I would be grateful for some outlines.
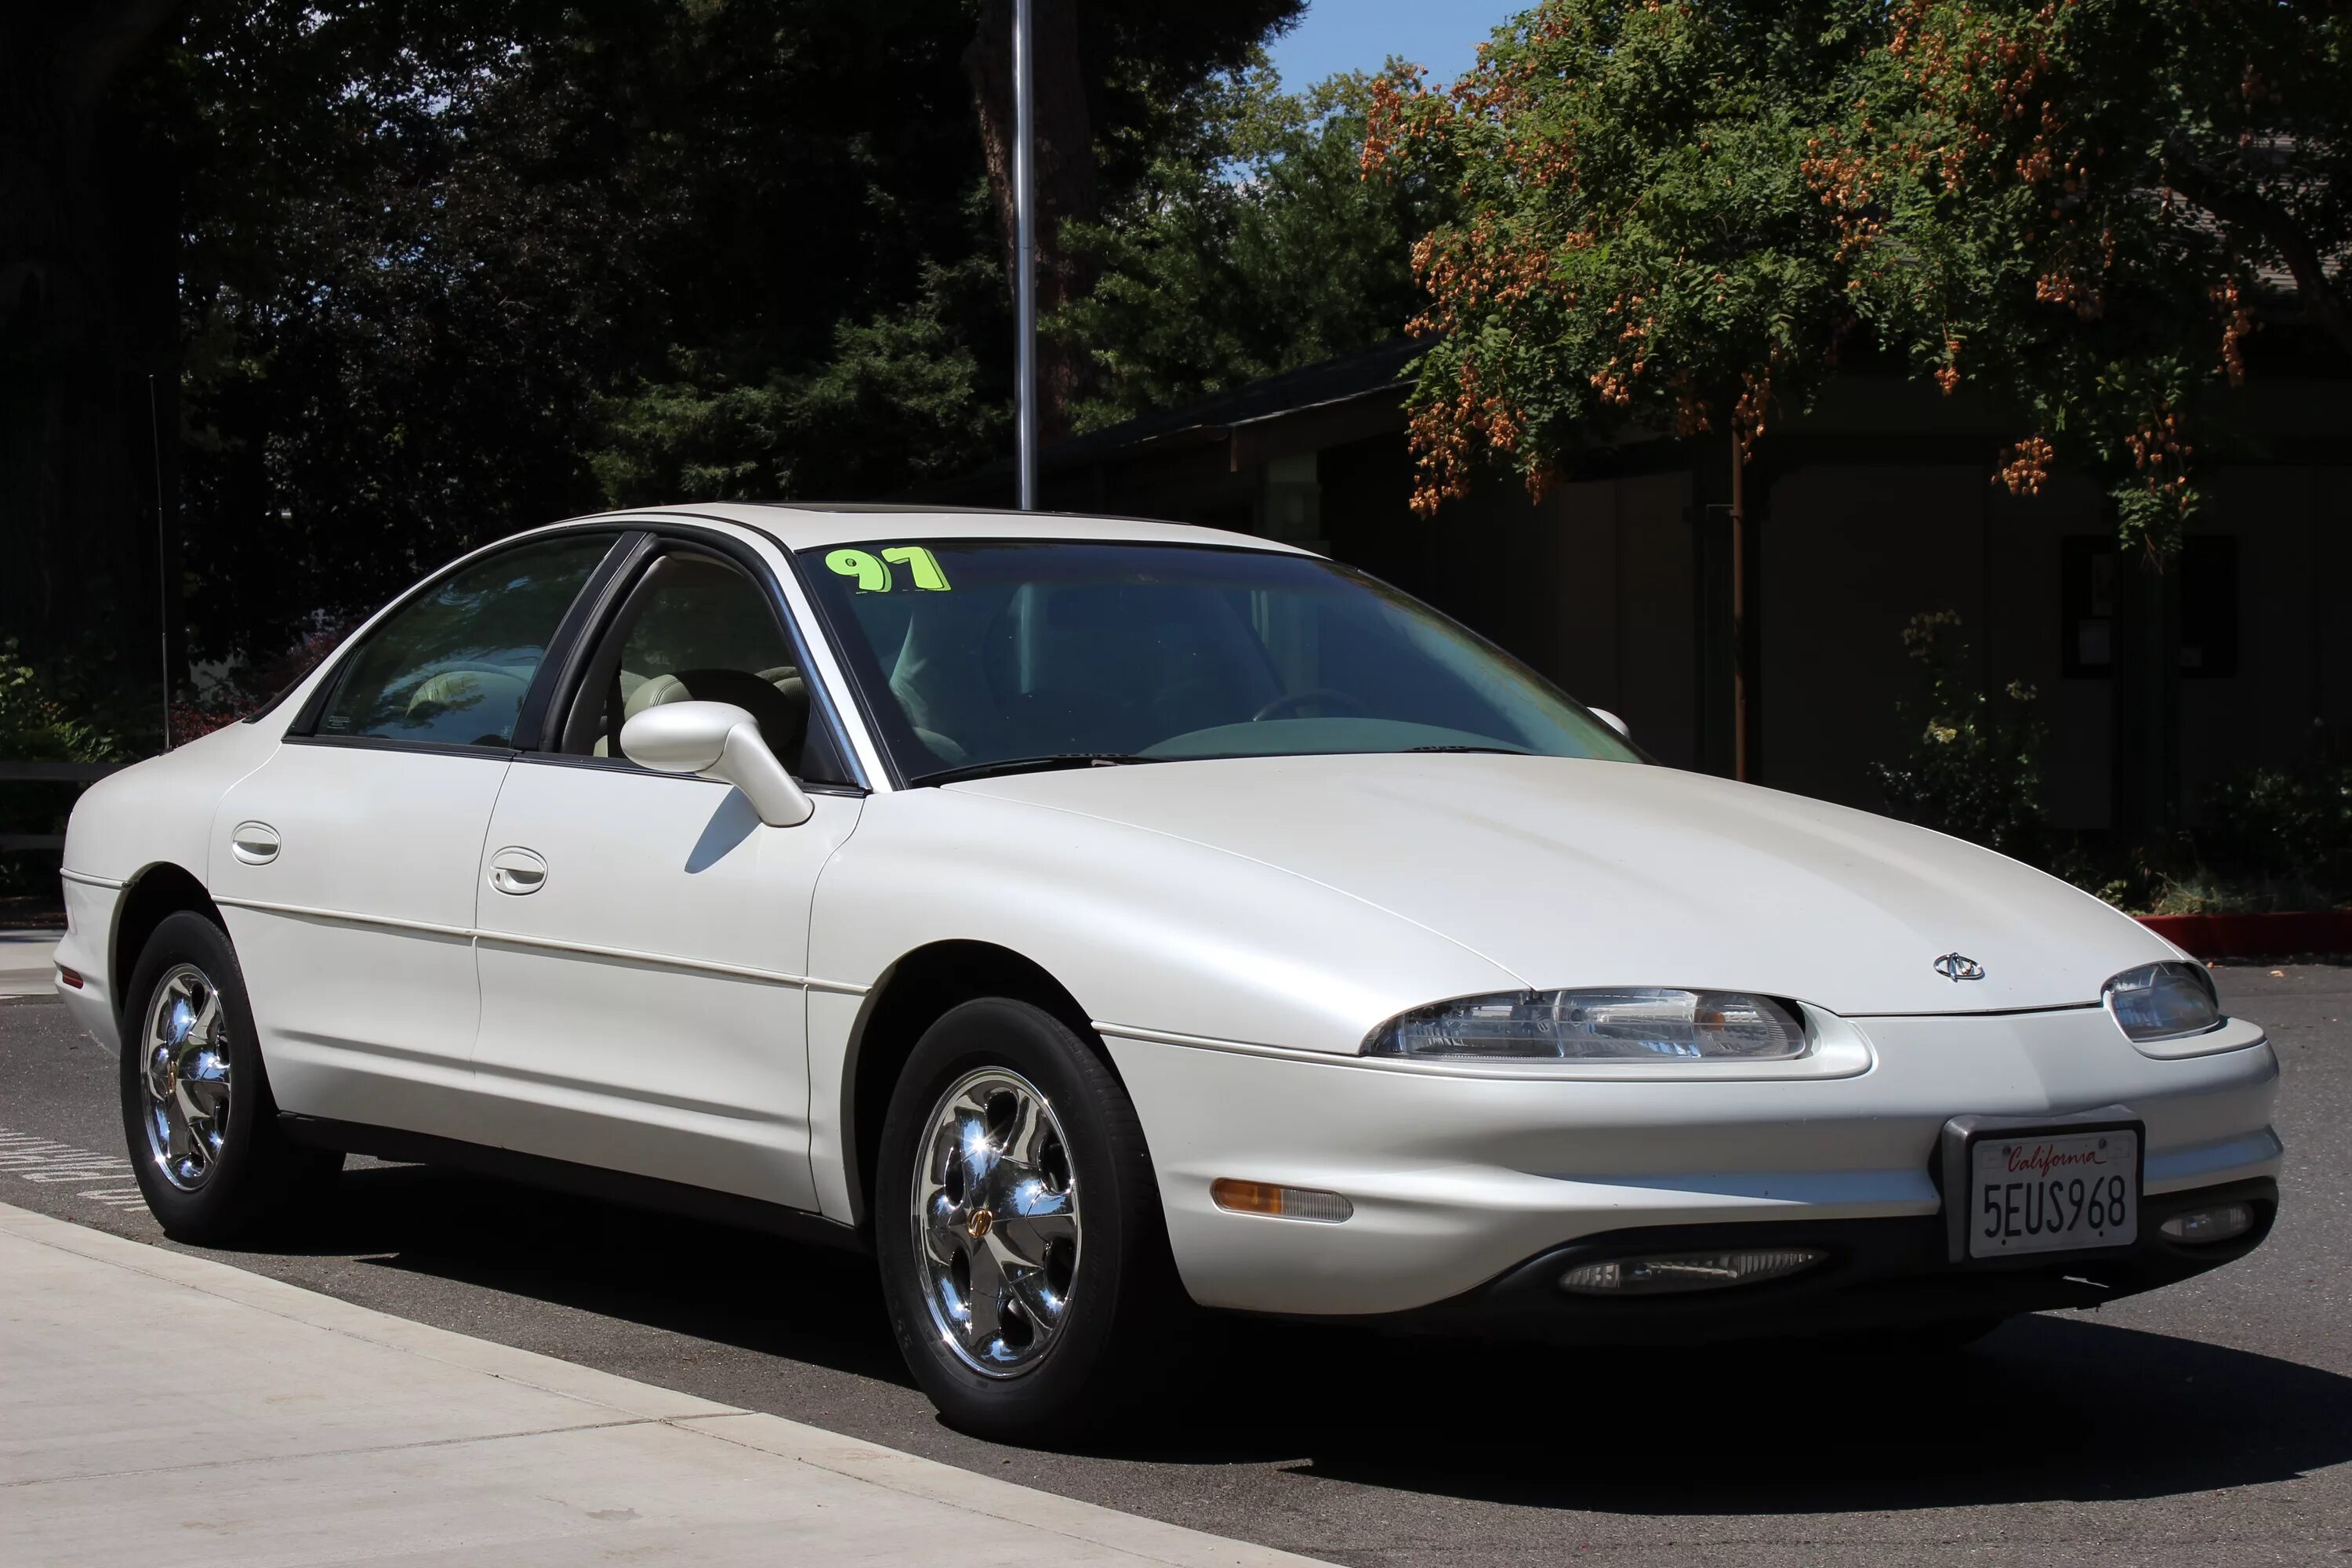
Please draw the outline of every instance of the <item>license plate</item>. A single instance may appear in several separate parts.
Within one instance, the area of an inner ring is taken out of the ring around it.
[[[1974,1259],[2038,1253],[2129,1247],[2137,1240],[2139,1216],[2139,1134],[2126,1128],[2095,1131],[1980,1137],[1971,1143],[1968,1255]]]

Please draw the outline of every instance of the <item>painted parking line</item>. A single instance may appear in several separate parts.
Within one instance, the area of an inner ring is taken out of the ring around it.
[[[144,1208],[144,1198],[136,1184],[131,1163],[124,1156],[105,1154],[0,1127],[0,1181],[22,1181],[37,1184],[79,1186],[74,1196],[103,1206],[120,1209]]]

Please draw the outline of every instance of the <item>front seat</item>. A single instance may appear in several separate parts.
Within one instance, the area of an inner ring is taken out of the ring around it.
[[[646,679],[625,698],[625,717],[632,717],[654,706],[687,700],[717,701],[741,707],[753,716],[768,746],[789,768],[796,765],[806,733],[809,694],[798,671],[784,667],[755,673],[735,669],[715,668],[683,670]]]

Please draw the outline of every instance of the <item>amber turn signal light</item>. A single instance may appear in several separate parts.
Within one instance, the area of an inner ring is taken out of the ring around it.
[[[1326,1224],[1339,1224],[1353,1215],[1352,1203],[1345,1196],[1336,1193],[1220,1177],[1211,1184],[1212,1200],[1223,1210]]]

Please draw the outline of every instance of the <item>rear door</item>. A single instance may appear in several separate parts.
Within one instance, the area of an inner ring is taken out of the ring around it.
[[[476,1140],[470,1062],[480,1010],[472,934],[474,879],[483,837],[546,658],[562,623],[621,535],[608,531],[542,536],[465,563],[415,594],[362,634],[266,763],[226,792],[215,824],[207,879],[237,948],[277,1100],[286,1111]]]
[[[551,729],[553,746],[517,760],[493,813],[475,879],[484,1018],[474,1064],[495,1139],[514,1150],[814,1210],[804,1004],[811,900],[821,868],[856,826],[864,797],[766,559],[719,539],[667,541],[621,597]],[[625,719],[666,701],[725,701],[751,711],[770,746],[812,796],[814,816],[792,827],[766,826],[731,785],[637,769],[617,743]]]

